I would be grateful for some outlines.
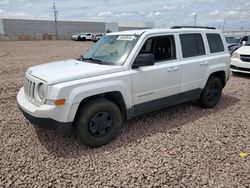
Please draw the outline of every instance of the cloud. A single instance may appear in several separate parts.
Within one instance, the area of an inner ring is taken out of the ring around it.
[[[24,18],[22,19],[35,19],[35,16],[33,15],[22,12],[8,12],[4,10],[0,9],[0,17],[15,18],[20,19]]]
[[[113,13],[110,11],[103,11],[105,12],[100,12],[96,15],[99,17],[109,17],[113,16]]]
[[[0,0],[0,5],[6,5],[10,4],[10,1],[8,0]]]
[[[224,16],[228,17],[235,16],[239,15],[240,13],[240,12],[232,10],[224,12]]]
[[[156,12],[155,11],[154,16],[159,16],[163,14],[160,12]]]
[[[1,9],[0,10],[0,16],[2,16],[7,12]]]
[[[147,17],[149,18],[157,16],[155,17],[157,17],[161,15],[161,12],[157,12],[152,11],[148,12]]]
[[[171,5],[165,4],[164,6],[163,4],[163,8],[166,10],[171,11],[176,9],[176,6],[175,5]]]
[[[221,11],[217,10],[213,11],[208,13],[210,14],[208,15],[213,16],[217,16],[221,14]]]
[[[147,13],[144,11],[140,11],[139,14],[141,16],[145,16]]]
[[[197,13],[195,12],[193,12],[189,14],[188,17],[193,17],[197,16]]]

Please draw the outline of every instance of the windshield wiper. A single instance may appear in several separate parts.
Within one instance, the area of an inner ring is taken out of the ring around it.
[[[102,61],[98,59],[90,57],[92,58],[84,58],[82,55],[80,58],[82,61],[87,60],[92,61],[96,63],[100,64],[104,61]]]

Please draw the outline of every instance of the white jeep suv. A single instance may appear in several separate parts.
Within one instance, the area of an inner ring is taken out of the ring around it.
[[[191,100],[198,100],[203,107],[210,108],[217,104],[222,94],[222,90],[229,78],[230,72],[230,57],[225,40],[221,32],[213,28],[195,28],[173,27],[168,29],[135,30],[112,33],[105,35],[82,56],[78,59],[73,59],[35,66],[28,69],[26,73],[24,86],[20,90],[17,96],[18,105],[26,118],[35,125],[48,128],[61,129],[74,127],[80,139],[86,145],[96,147],[106,144],[115,138],[119,131],[122,121],[131,119],[135,116],[155,110]]]

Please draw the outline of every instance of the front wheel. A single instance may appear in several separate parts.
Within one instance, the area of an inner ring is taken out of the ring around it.
[[[76,122],[76,132],[79,139],[86,145],[93,147],[98,147],[106,144],[113,140],[118,134],[121,126],[122,118],[121,112],[118,106],[109,100],[105,99],[95,99],[89,102],[83,106],[78,115],[78,118]]]
[[[207,82],[205,87],[202,92],[199,100],[199,104],[203,107],[207,108],[211,108],[215,106],[219,101],[221,97],[222,93],[222,85],[221,80],[217,77],[211,77]]]

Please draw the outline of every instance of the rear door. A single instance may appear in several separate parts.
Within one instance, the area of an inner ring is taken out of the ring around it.
[[[182,69],[181,82],[180,84],[182,96],[185,97],[185,96],[191,99],[196,97],[199,94],[203,79],[205,73],[208,65],[208,62],[206,58],[206,54],[204,42],[202,33],[183,33],[179,35],[180,43],[182,51],[182,58],[181,63]]]

